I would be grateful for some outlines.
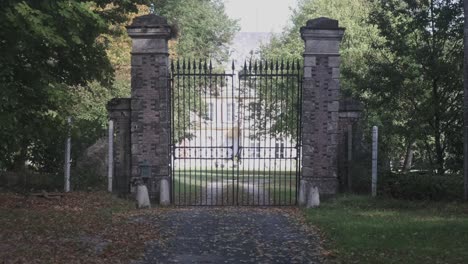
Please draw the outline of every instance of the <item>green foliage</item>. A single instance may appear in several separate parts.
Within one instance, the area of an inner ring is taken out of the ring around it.
[[[443,174],[446,170],[457,171],[461,168],[461,164],[455,160],[461,151],[461,119],[462,73],[463,66],[462,55],[462,40],[463,32],[461,1],[400,1],[375,1],[375,6],[368,21],[378,27],[382,41],[372,45],[373,53],[365,56],[364,60],[368,67],[367,74],[352,73],[348,75],[356,84],[361,97],[380,119],[387,147],[399,141],[401,145],[416,143],[416,147],[420,154],[420,158],[427,160],[439,174]],[[452,161],[447,164],[447,159]]]
[[[237,22],[228,17],[225,11],[223,1],[217,0],[161,0],[155,2],[155,10],[157,14],[168,18],[169,22],[178,28],[179,34],[173,51],[176,57],[180,57],[194,59],[204,59],[209,58],[214,60],[219,63],[223,63],[228,57],[228,45],[234,35],[239,29]]]
[[[320,17],[327,17],[339,20],[340,27],[345,27],[346,31],[341,45],[340,50],[342,57],[342,71],[348,71],[359,72],[365,70],[365,66],[362,60],[362,56],[367,53],[372,42],[377,40],[377,30],[374,25],[367,23],[367,17],[371,9],[370,1],[364,0],[299,0],[297,8],[293,10],[293,14],[291,18],[291,24],[278,36],[273,38],[270,44],[262,48],[261,53],[261,57],[268,59],[275,59],[279,58],[293,60],[302,60],[302,55],[304,48],[304,43],[300,36],[300,28],[305,25],[308,20]],[[342,88],[349,89],[353,87],[353,83],[349,83],[345,76],[342,80]]]
[[[71,113],[69,107],[72,102],[70,87],[85,86],[91,81],[95,81],[108,88],[113,80],[113,69],[107,57],[105,44],[97,39],[100,35],[109,31],[109,22],[121,20],[120,12],[136,8],[137,1],[125,1],[112,7],[106,5],[118,1],[99,1],[95,2],[83,1],[2,1],[0,12],[0,47],[2,59],[0,63],[0,118],[2,125],[0,129],[0,140],[7,143],[0,148],[0,167],[10,169],[23,167],[25,161],[29,161],[34,169],[47,171],[56,170],[55,166],[61,166],[59,161],[63,158],[59,149],[63,148],[63,140],[66,134],[65,117]]]
[[[125,27],[137,14],[147,12],[148,0],[124,1],[109,0],[79,1],[60,0],[56,1],[31,1],[8,0],[0,2],[0,54],[3,58],[0,62],[0,137],[0,170],[21,170],[27,160],[30,169],[57,173],[62,170],[64,142],[67,134],[66,116],[72,116],[74,121],[71,129],[72,139],[72,156],[75,161],[87,147],[104,135],[107,121],[106,103],[113,97],[128,97],[130,93],[129,75],[130,53],[130,40],[125,32]],[[192,56],[198,58],[212,54],[218,61],[225,57],[225,47],[221,45],[227,43],[232,37],[237,28],[236,22],[227,18],[222,2],[206,0],[200,4],[196,1],[158,1],[156,5],[161,15],[167,15],[171,21],[180,21],[178,27],[184,35],[171,45],[171,55]]]
[[[380,183],[383,194],[395,198],[413,200],[461,200],[463,195],[463,180],[462,175],[458,174],[454,175],[442,175],[444,176],[424,173],[412,173],[402,174],[390,173],[383,176],[383,178]]]
[[[302,67],[297,60],[292,61],[275,59],[275,60],[255,61],[245,65],[240,76],[240,92],[243,97],[250,97],[253,91],[256,93],[253,99],[241,103],[240,107],[246,109],[242,111],[249,113],[242,117],[255,132],[251,137],[259,139],[260,138],[276,137],[278,139],[284,139],[289,137],[295,140],[297,138],[298,130],[300,107],[300,90],[302,74]]]
[[[337,0],[333,1],[325,0],[302,0],[298,2],[298,7],[294,10],[291,19],[291,24],[278,36],[273,37],[269,45],[263,46],[260,52],[260,57],[268,61],[280,59],[292,61],[302,61],[302,56],[304,49],[304,42],[300,36],[300,29],[310,19],[321,17],[327,17],[339,20],[340,27],[346,27],[346,32],[340,48],[342,59],[342,73],[351,72],[358,73],[366,71],[366,66],[362,58],[367,53],[372,42],[378,39],[376,27],[366,22],[367,17],[371,9],[370,1],[364,0]],[[342,93],[349,94],[355,90],[355,84],[344,75],[341,81]],[[294,125],[282,126],[282,131],[293,135],[296,133]],[[295,110],[290,109],[292,114]],[[286,120],[294,120],[290,118]]]
[[[381,136],[379,146],[381,159],[387,165],[391,159],[399,170],[409,145],[414,152],[414,162],[416,166],[429,168],[439,173],[460,171],[462,152],[462,113],[461,104],[462,88],[462,32],[463,21],[461,1],[432,0],[428,1],[394,0],[389,1],[383,0],[366,1],[362,0],[327,1],[323,0],[301,0],[291,19],[291,25],[285,29],[283,33],[262,49],[261,56],[269,59],[279,57],[299,60],[303,51],[303,42],[300,38],[299,28],[306,24],[306,20],[323,16],[339,20],[340,26],[347,28],[340,49],[342,56],[342,93],[360,98],[365,107],[364,120],[364,135],[370,135],[370,128],[374,125],[380,126]]]
[[[468,220],[466,216],[467,205],[456,203],[440,203],[426,201],[414,202],[389,199],[374,199],[362,196],[342,196],[333,200],[322,203],[320,207],[305,211],[309,223],[320,228],[326,238],[325,246],[330,249],[330,263],[464,263],[468,257],[465,243],[468,239]]]

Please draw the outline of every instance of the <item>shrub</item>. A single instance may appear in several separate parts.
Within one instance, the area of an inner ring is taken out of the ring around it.
[[[380,182],[380,191],[385,195],[400,199],[417,200],[455,200],[463,198],[463,179],[462,175],[458,174],[437,175],[429,173],[410,172],[412,173],[389,173],[383,176]]]

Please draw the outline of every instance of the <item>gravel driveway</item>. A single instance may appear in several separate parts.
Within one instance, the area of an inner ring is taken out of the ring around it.
[[[161,228],[161,239],[147,242],[144,258],[136,262],[140,264],[147,263],[322,263],[323,258],[321,254],[320,240],[318,234],[312,229],[301,223],[301,213],[296,208],[248,208],[230,207],[218,208],[197,207],[193,208],[177,208],[167,211],[160,217],[147,220],[152,221],[158,221]]]

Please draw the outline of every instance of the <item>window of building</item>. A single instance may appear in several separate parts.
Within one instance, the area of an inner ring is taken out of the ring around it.
[[[213,121],[215,115],[214,111],[215,113],[214,103],[209,102],[207,106],[208,106],[207,109],[206,118],[211,121]]]
[[[249,156],[251,157],[260,158],[260,142],[258,141],[251,141],[250,144],[250,149]]]
[[[227,103],[226,116],[226,121],[229,122],[234,122],[235,120],[234,114],[235,104],[233,103]]]
[[[276,143],[275,144],[275,158],[284,158],[285,154],[285,151],[284,142],[278,142]]]

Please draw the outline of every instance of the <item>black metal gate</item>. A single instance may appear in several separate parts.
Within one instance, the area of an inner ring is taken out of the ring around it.
[[[300,132],[302,77],[299,62],[267,61],[245,62],[237,72],[234,61],[228,72],[215,69],[210,62],[179,60],[171,64],[172,82],[171,98],[172,194],[173,203],[177,205],[266,205],[294,205],[297,201],[300,170],[300,153],[301,147]]]

